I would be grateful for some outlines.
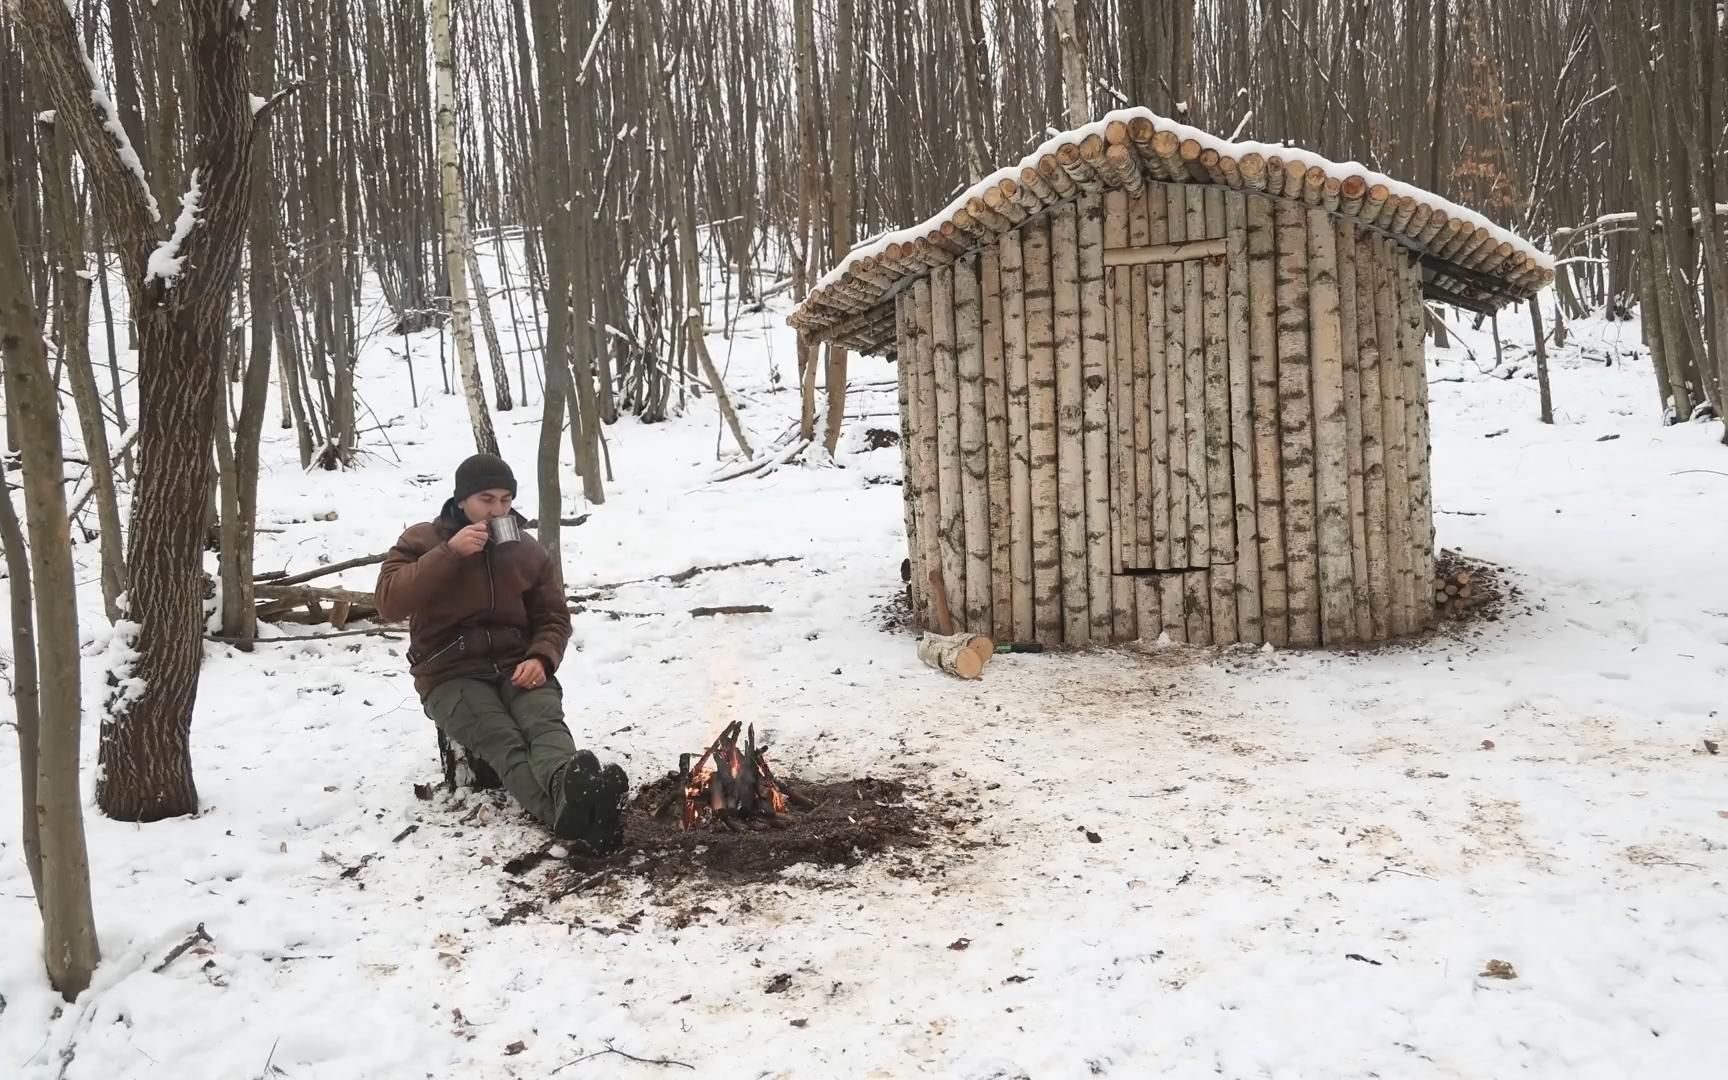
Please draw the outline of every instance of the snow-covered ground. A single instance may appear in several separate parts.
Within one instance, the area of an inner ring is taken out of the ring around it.
[[[1703,740],[1728,741],[1728,550],[1721,506],[1728,489],[1716,423],[1661,428],[1635,324],[1582,323],[1555,362],[1556,425],[1537,424],[1535,382],[1493,366],[1486,332],[1431,358],[1439,542],[1509,567],[1531,603],[1497,624],[1364,655],[1160,649],[999,657],[976,684],[932,673],[873,611],[899,589],[902,510],[895,449],[861,452],[863,428],[893,425],[892,368],[860,359],[848,437],[839,461],[711,485],[718,420],[710,398],[666,425],[622,420],[605,433],[616,476],[604,507],[584,507],[570,478],[565,513],[592,512],[564,537],[572,588],[766,555],[800,560],[628,586],[576,621],[575,649],[561,674],[577,738],[650,780],[735,716],[771,731],[783,769],[807,775],[914,777],[977,823],[904,865],[789,873],[774,886],[688,886],[672,897],[625,876],[521,922],[493,923],[521,894],[500,864],[543,838],[519,817],[465,819],[411,790],[436,776],[433,740],[394,643],[366,637],[208,652],[193,741],[203,812],[195,819],[136,826],[87,817],[104,963],[90,992],[65,1008],[43,983],[36,917],[17,844],[16,744],[0,745],[0,1076],[187,1080],[663,1076],[687,1071],[603,1052],[678,1060],[717,1077],[1381,1076],[1719,1077],[1728,1047],[1728,765]],[[399,339],[375,339],[362,357],[359,393],[382,424],[355,472],[301,474],[291,432],[267,429],[259,568],[296,571],[381,548],[436,507],[470,440],[461,400],[439,394],[411,410]],[[758,440],[770,441],[794,414],[794,358],[779,306],[712,341]],[[526,408],[495,418],[532,512],[538,390]],[[87,634],[102,624],[93,547],[80,547]],[[768,602],[771,615],[690,619],[694,605]],[[415,340],[419,387],[438,386],[436,333]],[[153,970],[200,923],[213,942]],[[1521,316],[1510,323],[1508,365],[1521,360]],[[1490,959],[1513,964],[1517,979],[1483,977]]]

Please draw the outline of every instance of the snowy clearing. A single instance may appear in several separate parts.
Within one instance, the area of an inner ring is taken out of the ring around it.
[[[529,919],[493,924],[524,893],[500,864],[546,839],[525,820],[415,798],[438,774],[433,742],[394,641],[364,637],[264,646],[251,656],[209,645],[194,735],[202,815],[143,827],[87,817],[103,962],[91,991],[65,1009],[44,982],[14,796],[0,801],[0,1075],[35,1078],[651,1077],[687,1072],[606,1052],[687,1063],[705,1075],[766,1077],[1375,1076],[1716,1077],[1728,1045],[1728,759],[1704,748],[1728,737],[1728,559],[1705,498],[1725,484],[1717,423],[1658,427],[1636,323],[1582,323],[1555,362],[1556,426],[1536,423],[1536,389],[1512,318],[1506,364],[1495,373],[1486,329],[1430,357],[1438,544],[1508,567],[1527,599],[1500,621],[1362,655],[1174,648],[997,657],[977,684],[932,673],[876,611],[900,589],[901,493],[896,449],[861,451],[866,427],[896,428],[891,366],[858,359],[847,436],[837,469],[798,465],[711,485],[718,420],[710,397],[661,426],[625,419],[605,432],[617,477],[602,508],[567,502],[566,571],[571,589],[734,560],[796,554],[801,560],[625,586],[577,618],[562,682],[576,738],[651,781],[734,717],[770,732],[783,773],[901,778],[977,822],[927,849],[844,869],[788,873],[777,885],[652,888],[623,875]],[[356,472],[301,474],[291,431],[265,432],[258,566],[291,572],[377,550],[435,510],[470,442],[462,399],[440,395],[411,410],[399,338],[375,339],[361,360],[360,396],[385,427]],[[793,342],[779,301],[709,345],[764,447],[797,415]],[[531,478],[539,391],[496,421],[508,457]],[[86,637],[102,622],[94,545],[79,547]],[[437,384],[437,332],[413,338],[420,388]],[[692,620],[692,606],[769,603],[771,614]],[[15,793],[16,743],[0,738],[0,774]],[[210,939],[156,970],[200,923]],[[86,667],[86,702],[100,699],[95,660]],[[1517,978],[1481,975],[1497,959]],[[370,589],[369,569],[340,579]]]

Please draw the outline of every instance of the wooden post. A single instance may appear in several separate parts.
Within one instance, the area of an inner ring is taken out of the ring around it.
[[[1250,335],[1250,303],[1246,195],[1232,191],[1226,199],[1227,340],[1229,388],[1229,423],[1234,525],[1236,640],[1263,642],[1260,595],[1259,543],[1254,472],[1254,435]]]
[[[985,401],[983,371],[982,306],[976,254],[967,254],[954,263],[956,365],[959,378],[959,435],[962,511],[964,522],[966,579],[962,602],[964,629],[976,633],[990,630],[993,583],[990,559],[989,508]]]
[[[1291,203],[1279,202],[1274,209],[1278,249],[1276,299],[1284,526],[1285,524],[1289,645],[1309,648],[1320,643],[1314,461],[1312,421],[1312,365],[1309,353],[1308,256],[1306,211]]]
[[[909,598],[915,623],[923,607],[927,586],[921,571],[918,516],[919,504],[918,473],[914,463],[914,445],[917,429],[912,417],[913,383],[918,330],[913,295],[908,290],[896,298],[897,333],[896,344],[896,368],[903,466],[903,492],[905,533],[907,542],[907,555],[912,567]]]
[[[1081,429],[1084,478],[1084,533],[1090,640],[1100,642],[1114,641],[1119,609],[1115,602],[1111,569],[1109,520],[1113,475],[1109,467],[1108,440],[1110,398],[1108,354],[1110,338],[1110,314],[1104,291],[1103,239],[1104,213],[1101,196],[1087,193],[1078,199],[1078,262],[1081,322]]]
[[[1128,267],[1130,335],[1123,340],[1132,364],[1134,487],[1129,505],[1133,510],[1133,548],[1137,568],[1160,566],[1157,551],[1158,538],[1162,535],[1165,561],[1168,557],[1168,457],[1163,441],[1163,418],[1167,407],[1162,346],[1164,335],[1163,267]],[[1129,203],[1128,242],[1134,245],[1150,244],[1155,235],[1160,243],[1167,235],[1163,187],[1154,183]],[[1162,629],[1158,580],[1138,574],[1132,579],[1137,637],[1155,640]]]
[[[1084,645],[1091,640],[1088,586],[1085,505],[1085,462],[1082,432],[1083,390],[1083,362],[1079,268],[1079,213],[1075,203],[1064,203],[1050,211],[1057,420],[1059,534],[1061,597],[1064,639],[1067,644]]]
[[[1012,618],[1012,577],[1010,564],[1008,410],[1006,363],[1003,350],[1003,309],[999,246],[993,243],[982,250],[980,260],[988,486],[988,532],[990,544],[991,635],[999,641],[1015,640]]]
[[[955,265],[934,268],[931,274],[934,379],[939,413],[937,475],[939,502],[940,565],[951,598],[966,596],[966,557],[963,472],[960,436],[960,404],[958,358],[956,354]]]
[[[1322,642],[1341,644],[1355,639],[1354,587],[1350,533],[1350,506],[1342,340],[1336,233],[1331,217],[1324,209],[1307,212],[1309,316],[1315,455],[1315,520],[1318,555]]]
[[[1109,370],[1110,418],[1108,445],[1112,483],[1110,494],[1110,565],[1112,593],[1112,640],[1132,640],[1136,635],[1134,580],[1123,571],[1139,564],[1136,557],[1135,514],[1136,464],[1134,434],[1134,382],[1136,374],[1132,352],[1134,326],[1133,321],[1131,268],[1109,268],[1106,272],[1106,292],[1110,324],[1107,348]],[[1104,195],[1103,243],[1107,252],[1124,247],[1128,236],[1128,193],[1113,190]]]
[[[1235,593],[1236,555],[1230,413],[1229,328],[1226,319],[1227,252],[1228,248],[1224,190],[1216,188],[1204,191],[1205,226],[1208,237],[1222,237],[1225,253],[1205,259],[1202,266],[1205,454],[1209,546],[1207,560],[1209,566],[1210,644],[1219,645],[1237,642]]]
[[[1188,567],[1197,568],[1183,577],[1184,611],[1187,618],[1187,641],[1193,644],[1211,644],[1211,614],[1206,573],[1200,569],[1210,562],[1210,514],[1206,449],[1207,425],[1204,260],[1182,263],[1184,286],[1183,366],[1185,389],[1184,419],[1187,454],[1186,510],[1188,517]],[[1192,186],[1184,191],[1187,238],[1191,240],[1206,238],[1205,189]]]
[[[1169,525],[1169,563],[1158,568],[1172,570],[1193,565],[1190,549],[1188,505],[1187,391],[1185,374],[1186,274],[1179,263],[1163,268],[1165,308],[1162,366],[1165,378],[1166,398],[1164,441],[1168,457],[1168,485],[1163,493]],[[1188,637],[1183,591],[1184,575],[1175,573],[1160,578],[1160,603],[1163,628],[1173,641],[1186,642]],[[1166,186],[1166,227],[1169,243],[1187,240],[1186,188],[1177,184]]]
[[[1407,336],[1399,298],[1401,273],[1391,241],[1376,237],[1376,314],[1381,351],[1380,376],[1382,400],[1383,459],[1385,474],[1389,585],[1391,593],[1391,633],[1395,636],[1409,635],[1414,629],[1414,598],[1409,536],[1409,480],[1407,456],[1405,390],[1407,379],[1404,367]]]
[[[1060,644],[1063,638],[1060,523],[1057,494],[1057,407],[1050,217],[1046,215],[1029,222],[1022,230],[1029,379],[1029,433],[1031,478],[1034,639],[1043,644]]]
[[[1010,605],[1012,634],[1004,640],[1032,641],[1036,634],[1033,617],[1032,498],[1029,416],[1028,348],[1025,285],[1021,230],[1011,230],[1000,238],[1000,263],[1003,315],[1003,347],[1007,370],[1007,421],[1009,489],[1008,534],[1011,589]]]
[[[935,371],[933,293],[930,276],[926,275],[915,282],[913,288],[914,310],[918,328],[914,377],[912,385],[914,414],[917,420],[914,463],[919,475],[919,539],[922,558],[914,558],[914,576],[927,582],[929,572],[941,569],[940,526],[941,522],[938,474],[940,413],[935,384]],[[927,597],[923,625],[929,626],[934,613]]]
[[[1399,249],[1397,253],[1409,306],[1406,318],[1409,354],[1406,361],[1409,380],[1406,389],[1411,504],[1410,525],[1412,584],[1415,630],[1426,630],[1434,623],[1433,580],[1433,533],[1429,461],[1428,394],[1424,344],[1426,316],[1419,265]]]
[[[1338,268],[1339,306],[1342,335],[1344,408],[1346,431],[1345,445],[1347,465],[1355,641],[1374,641],[1369,604],[1369,577],[1367,562],[1365,491],[1360,362],[1361,329],[1357,317],[1357,263],[1355,239],[1356,229],[1349,221],[1334,219]]]
[[[1354,230],[1353,246],[1356,258],[1356,297],[1361,423],[1363,474],[1362,478],[1367,560],[1367,605],[1370,621],[1369,640],[1380,641],[1390,637],[1390,590],[1388,576],[1386,520],[1387,508],[1384,457],[1380,330],[1375,308],[1375,285],[1378,273],[1374,255],[1374,236],[1364,230]]]
[[[1253,441],[1255,510],[1259,543],[1261,632],[1263,640],[1278,647],[1288,643],[1287,595],[1282,496],[1281,440],[1275,280],[1276,238],[1273,201],[1267,197],[1250,195],[1246,205],[1249,297],[1248,332],[1253,401]]]

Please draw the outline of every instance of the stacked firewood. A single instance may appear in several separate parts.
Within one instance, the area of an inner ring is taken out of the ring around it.
[[[1488,595],[1475,589],[1473,572],[1465,568],[1449,572],[1437,572],[1434,581],[1434,597],[1436,612],[1441,619],[1455,618],[1486,600]]]
[[[258,575],[253,586],[258,618],[266,622],[289,622],[315,625],[326,623],[340,631],[350,622],[377,617],[374,593],[307,584],[308,582],[346,570],[383,563],[386,554],[380,553],[329,564],[298,574],[267,573]]]
[[[1436,554],[1433,587],[1435,614],[1439,620],[1496,619],[1505,602],[1518,602],[1521,598],[1521,592],[1516,582],[1506,577],[1504,568],[1483,560],[1468,557],[1453,549],[1442,549]]]

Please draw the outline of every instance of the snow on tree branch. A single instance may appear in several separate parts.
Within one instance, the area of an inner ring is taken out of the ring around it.
[[[145,285],[159,278],[166,285],[172,285],[180,273],[185,257],[180,254],[181,247],[197,222],[202,190],[200,170],[196,167],[191,171],[188,191],[180,198],[181,210],[170,236],[151,253],[146,266]]]
[[[138,183],[150,221],[157,222],[161,220],[160,211],[147,179],[141,159],[132,145],[112,100],[103,89],[100,71],[74,32],[70,39],[89,78],[91,102],[101,117],[102,126],[115,142],[117,154],[123,167],[134,176]],[[77,14],[68,0],[66,6],[68,14],[75,22]]]

